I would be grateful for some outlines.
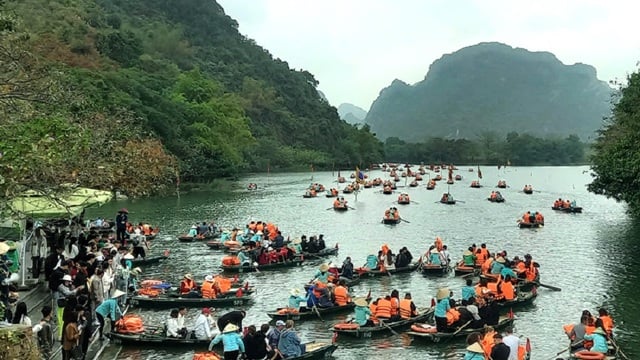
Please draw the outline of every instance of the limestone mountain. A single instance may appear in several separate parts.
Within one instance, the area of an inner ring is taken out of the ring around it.
[[[603,117],[609,115],[612,90],[607,83],[597,79],[595,67],[584,64],[565,65],[549,52],[534,52],[493,42],[474,45],[443,56],[432,64],[424,80],[412,85],[396,79],[382,91],[372,105],[365,120],[380,138],[395,137],[410,141],[420,141],[432,136],[471,139],[487,132],[506,134],[510,132],[526,133],[544,137],[562,137],[576,133],[584,142],[593,139],[596,130],[602,126]]]
[[[361,124],[365,122],[364,119],[366,118],[367,112],[363,109],[355,105],[348,103],[343,103],[338,106],[337,110],[339,115],[341,119],[345,120],[348,124]]]

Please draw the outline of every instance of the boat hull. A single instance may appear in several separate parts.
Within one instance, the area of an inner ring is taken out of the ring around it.
[[[388,326],[381,325],[383,324],[373,326],[359,327],[355,329],[344,329],[336,328],[337,325],[332,328],[333,332],[338,334],[338,337],[344,336],[359,339],[363,339],[381,337],[387,336],[393,334],[390,329],[390,328],[397,332],[408,328],[413,324],[417,322],[424,322],[433,316],[433,309],[429,309],[424,311],[417,316],[409,319],[405,319],[398,321],[384,323]]]
[[[269,264],[253,266],[254,265],[247,265],[243,266],[239,265],[222,265],[222,270],[226,272],[237,273],[261,271],[268,271],[284,269],[299,266],[303,263],[303,259],[299,258],[291,261],[281,262]]]
[[[448,266],[436,265],[430,265],[426,264],[422,266],[420,270],[423,275],[428,276],[443,276],[447,275],[450,271],[452,269]]]
[[[582,213],[582,207],[565,208],[561,207],[552,207],[552,210],[569,213]]]
[[[519,228],[537,228],[545,226],[543,225],[545,224],[537,223],[531,223],[519,222],[518,224]]]
[[[458,331],[458,329],[451,329],[454,331],[448,332],[419,332],[421,324],[415,324],[411,327],[411,331],[406,332],[415,339],[427,342],[437,343],[443,341],[448,341],[455,339],[463,340],[470,334],[479,330],[476,328],[466,327]],[[496,325],[491,326],[496,330],[501,330],[512,325],[516,319],[503,316]],[[435,324],[427,324],[431,326],[435,326]]]
[[[387,218],[383,218],[382,221],[383,224],[391,225],[395,225],[401,222],[401,220],[399,219]]]
[[[301,311],[293,313],[288,313],[268,312],[267,315],[273,320],[280,320],[287,321],[285,320],[304,321],[320,319],[319,318],[318,314],[312,309],[307,308],[306,311]],[[342,306],[336,306],[325,308],[318,307],[317,310],[323,320],[326,317],[330,317],[334,315],[352,311],[356,306],[352,303]]]
[[[249,296],[244,296],[240,297],[232,296],[212,299],[202,298],[171,297],[165,296],[154,297],[140,296],[133,296],[130,301],[131,305],[142,308],[162,309],[171,308],[177,308],[182,306],[191,308],[214,307],[236,307],[248,304],[253,299]]]
[[[132,266],[135,267],[149,265],[158,263],[163,261],[167,259],[169,257],[164,255],[160,255],[158,256],[147,256],[146,258],[142,259],[140,258],[132,260]]]

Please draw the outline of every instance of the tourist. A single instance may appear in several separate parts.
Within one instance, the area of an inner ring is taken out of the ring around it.
[[[97,307],[95,311],[99,324],[99,332],[100,340],[104,340],[103,330],[105,322],[105,318],[109,318],[111,324],[110,328],[114,330],[114,323],[122,317],[122,312],[118,304],[118,298],[123,295],[125,295],[125,293],[119,290],[116,290],[111,298],[105,300]]]
[[[593,341],[593,346],[588,351],[607,354],[608,350],[607,338],[606,337],[607,335],[605,330],[601,327],[597,327],[592,334],[585,334],[583,339]]]
[[[166,323],[166,331],[167,337],[176,338],[184,338],[183,334],[180,331],[181,329],[178,324],[178,319],[179,313],[178,309],[172,309]]]
[[[436,304],[434,313],[437,330],[439,332],[446,332],[448,327],[447,322],[446,314],[450,307],[449,296],[451,291],[447,288],[442,288],[437,291],[436,298],[437,302]]]
[[[281,333],[283,330],[286,324],[285,322],[281,320],[277,320],[274,328],[270,330],[267,334],[267,338],[268,344],[272,351],[276,351],[278,347],[278,345],[280,338]]]
[[[195,322],[194,328],[194,332],[196,339],[201,340],[210,340],[213,338],[213,334],[208,317],[211,313],[210,308],[205,307],[198,316]]]
[[[491,351],[490,358],[493,360],[510,360],[510,354],[511,350],[509,346],[503,343],[502,335],[498,333],[493,335],[494,345]]]
[[[265,335],[263,331],[257,332],[255,325],[251,325],[247,328],[247,332],[243,339],[245,351],[245,360],[260,360],[264,359],[268,354],[267,344]],[[268,324],[266,329],[268,330]]]
[[[301,341],[300,337],[296,333],[294,329],[294,324],[293,320],[287,320],[285,324],[285,329],[282,331],[278,345],[278,350],[281,355],[285,358],[295,357],[300,356],[304,354],[306,350],[306,346]]]
[[[118,213],[115,219],[116,225],[116,239],[120,241],[123,245],[126,244],[126,227],[128,220],[128,213],[127,209],[123,208],[118,211]]]
[[[515,336],[513,333],[513,326],[507,326],[504,331],[504,335],[501,342],[508,346],[510,350],[508,360],[518,360],[518,352],[520,341],[519,337]]]
[[[229,312],[218,318],[217,323],[218,329],[225,329],[226,325],[230,323],[236,325],[240,329],[242,329],[242,322],[247,313],[244,311],[239,311],[238,310]]]
[[[62,344],[62,356],[63,360],[70,360],[73,358],[72,353],[74,348],[78,345],[78,341],[80,336],[80,332],[77,325],[78,314],[73,311],[70,317],[69,316],[69,321],[64,330],[64,334]]]
[[[237,360],[240,354],[245,352],[245,347],[241,336],[238,332],[239,327],[232,323],[228,323],[224,328],[221,334],[217,335],[210,343],[208,348],[210,352],[215,345],[222,341],[223,343],[224,356],[223,359],[226,360]]]
[[[41,308],[42,318],[39,323],[33,326],[32,330],[35,335],[36,333],[38,344],[38,348],[43,359],[50,359],[54,340],[53,336],[52,325],[52,310],[51,306],[45,305]]]
[[[14,313],[13,318],[11,323],[16,324],[30,326],[32,325],[31,320],[28,315],[26,302],[22,301],[18,303],[17,303],[15,312]]]

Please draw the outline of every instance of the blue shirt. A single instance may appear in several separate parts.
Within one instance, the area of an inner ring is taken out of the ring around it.
[[[464,286],[461,290],[463,300],[467,300],[475,296],[475,288],[472,286]]]
[[[226,232],[223,232],[220,237],[220,241],[224,242],[225,241],[230,240],[231,236],[230,233]]]
[[[429,256],[430,262],[431,264],[436,265],[441,265],[441,261],[440,254],[438,253],[430,253],[430,258]]]
[[[467,351],[464,356],[463,360],[483,360],[485,359],[483,353],[479,353],[468,351]]]
[[[371,270],[373,270],[377,268],[378,264],[378,260],[376,256],[374,255],[368,255],[367,258],[366,263],[366,267]]]
[[[605,355],[608,351],[608,346],[607,342],[606,337],[601,334],[594,333],[592,334],[585,334],[584,337],[585,340],[592,340],[593,342],[593,347],[589,351],[604,353]]]
[[[370,308],[367,306],[356,306],[355,309],[355,320],[354,320],[358,325],[363,326],[365,325],[371,314]]]
[[[301,344],[301,339],[297,335],[293,329],[286,329],[281,333],[278,345],[278,349],[281,354],[286,358],[295,357],[299,356],[303,354],[303,347]]]
[[[110,317],[113,321],[117,321],[122,315],[116,299],[114,298],[110,298],[105,300],[97,307],[95,311],[99,314],[106,318],[106,317]]]
[[[209,343],[209,351],[211,351],[214,345],[218,344],[221,340],[223,342],[223,346],[224,352],[230,352],[240,350],[240,352],[245,352],[244,342],[243,344],[242,338],[239,333],[235,332],[229,332],[225,333],[219,334]]]
[[[328,279],[330,274],[327,270],[327,272],[321,272],[318,270],[315,275],[315,279],[316,279],[323,283],[328,283]]]
[[[504,264],[501,263],[494,260],[491,265],[491,273],[494,274],[500,274],[503,268],[504,268]]]
[[[291,295],[288,300],[288,306],[291,308],[298,308],[300,303],[307,303],[308,298],[304,297]]]
[[[449,296],[438,301],[435,307],[434,316],[437,317],[446,317],[446,313],[450,308]]]
[[[511,268],[505,267],[504,266],[500,273],[503,279],[506,278],[507,275],[511,277],[511,279],[516,279],[517,277],[517,275]]]
[[[195,228],[190,228],[188,234],[186,234],[190,237],[195,237],[197,234],[197,229]]]

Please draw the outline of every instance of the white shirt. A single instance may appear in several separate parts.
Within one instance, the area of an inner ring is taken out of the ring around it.
[[[177,324],[179,329],[180,329],[184,328],[184,323],[185,319],[183,315],[179,314],[178,313]]]
[[[194,329],[196,338],[200,340],[212,339],[212,333],[208,318],[208,317],[201,313],[197,318],[195,324]]]
[[[178,332],[180,328],[178,325],[177,318],[172,318],[170,317],[167,321],[167,336],[178,337],[179,337]]]
[[[517,360],[518,358],[518,349],[520,341],[520,339],[516,336],[512,334],[506,336],[504,336],[502,340],[502,342],[510,348],[510,352],[508,360]]]
[[[477,306],[475,305],[467,305],[466,307],[467,309],[472,315],[475,321],[476,320],[480,320],[481,318],[479,315],[479,310]]]

